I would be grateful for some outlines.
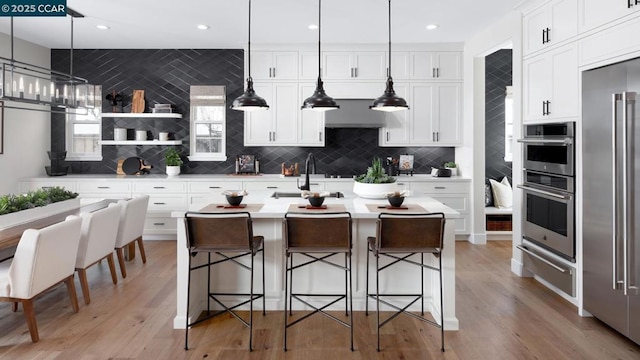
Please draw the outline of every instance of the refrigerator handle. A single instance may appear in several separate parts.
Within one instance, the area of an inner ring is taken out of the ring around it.
[[[619,243],[620,237],[619,231],[620,227],[619,224],[620,218],[618,214],[619,193],[618,188],[618,177],[614,174],[618,174],[618,141],[617,124],[618,114],[617,105],[622,99],[622,94],[614,94],[612,96],[612,168],[612,233],[613,237],[612,242],[612,271],[612,285],[613,290],[618,290],[620,285],[624,285],[624,280],[620,279],[619,270],[619,260],[618,256],[620,247]]]
[[[630,197],[629,186],[633,180],[635,149],[635,132],[628,126],[634,126],[636,94],[635,92],[623,92],[623,147],[625,150],[623,154],[623,187],[624,205],[623,209],[624,213],[624,241],[623,245],[624,267],[624,271],[623,275],[624,281],[624,295],[637,295],[638,289],[634,272],[635,264],[633,257],[635,244],[634,229],[635,223],[627,220],[635,209],[634,199]]]

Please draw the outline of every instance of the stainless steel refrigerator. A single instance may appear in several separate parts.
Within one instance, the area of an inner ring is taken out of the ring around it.
[[[583,161],[583,263],[584,309],[640,345],[640,295],[638,289],[640,278],[640,185],[640,110],[640,59],[636,59],[584,72],[582,84],[583,104]]]

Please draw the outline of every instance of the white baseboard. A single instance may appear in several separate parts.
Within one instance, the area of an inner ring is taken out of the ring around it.
[[[487,235],[484,233],[480,233],[482,234],[473,234],[470,236],[468,241],[473,244],[478,245],[486,245],[487,239]]]

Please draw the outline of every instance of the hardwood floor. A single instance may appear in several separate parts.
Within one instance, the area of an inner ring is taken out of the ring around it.
[[[461,326],[460,331],[445,333],[446,353],[439,352],[439,330],[405,316],[400,316],[383,328],[381,353],[376,352],[375,316],[366,317],[362,311],[355,314],[355,352],[349,351],[348,330],[323,317],[315,316],[289,329],[288,352],[282,352],[282,312],[270,312],[264,317],[257,312],[254,316],[254,352],[248,353],[248,330],[232,317],[225,315],[195,327],[190,332],[190,351],[183,351],[184,331],[172,329],[175,306],[176,267],[175,243],[170,241],[145,242],[149,262],[143,266],[139,258],[127,264],[128,276],[113,286],[106,261],[88,270],[92,301],[87,307],[81,302],[80,313],[73,314],[64,285],[34,301],[41,340],[35,344],[31,342],[22,310],[12,313],[10,304],[0,304],[0,359],[204,359],[373,359],[640,359],[640,347],[593,318],[580,318],[574,307],[533,280],[520,278],[510,273],[511,241],[494,241],[482,246],[457,241],[457,313]]]

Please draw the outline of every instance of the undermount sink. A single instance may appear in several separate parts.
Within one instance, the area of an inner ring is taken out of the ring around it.
[[[273,198],[296,198],[301,197],[301,193],[299,192],[275,192],[270,196]],[[340,192],[331,192],[327,197],[341,198],[344,197],[344,194]]]

